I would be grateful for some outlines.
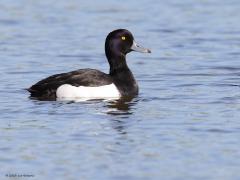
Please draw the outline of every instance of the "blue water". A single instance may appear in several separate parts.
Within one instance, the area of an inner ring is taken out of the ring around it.
[[[97,1],[51,0],[31,1],[1,0],[0,5],[0,143],[0,179],[18,179],[99,180],[149,180],[240,180],[240,174],[240,48],[240,0],[206,0],[202,1],[188,0],[169,0]],[[23,90],[41,79],[53,74],[84,68],[95,68],[108,73],[108,65],[104,53],[104,43],[107,33],[118,28],[130,29],[138,43],[152,50],[152,54],[131,53],[127,56],[129,66],[138,81],[140,89],[140,95],[129,102],[108,102],[104,101],[72,102],[37,101],[29,98],[29,93]]]

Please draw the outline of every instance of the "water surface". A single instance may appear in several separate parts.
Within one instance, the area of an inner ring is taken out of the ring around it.
[[[206,0],[202,1],[186,0],[181,1],[173,0],[135,0],[126,2],[122,1],[80,1],[46,0],[38,1],[24,0],[20,1],[4,0],[0,4],[0,98],[0,168],[0,179],[8,179],[7,174],[34,175],[25,179],[97,179],[101,180],[112,179],[141,180],[154,179],[174,180],[183,179],[240,180],[240,150],[240,126],[239,122],[240,112],[240,1]],[[41,79],[50,75],[82,68],[96,68],[108,73],[108,66],[104,53],[104,40],[109,31],[118,28],[125,28],[133,32],[138,43],[152,50],[152,54],[144,54],[132,53],[127,56],[129,65],[138,81],[140,88],[140,95],[129,102],[120,101],[114,102],[101,101],[71,102],[38,101],[28,98],[29,94],[24,89]]]

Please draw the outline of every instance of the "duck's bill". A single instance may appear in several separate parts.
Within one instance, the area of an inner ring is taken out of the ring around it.
[[[131,50],[138,52],[147,53],[151,53],[151,50],[140,46],[134,41],[133,40],[133,45],[131,46]]]

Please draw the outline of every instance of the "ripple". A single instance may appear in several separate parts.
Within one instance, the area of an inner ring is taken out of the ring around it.
[[[219,134],[217,133],[222,134],[236,133],[236,131],[232,130],[222,129],[212,128],[208,129],[204,129],[192,128],[187,129],[190,131],[197,132],[204,132],[215,133]]]
[[[0,25],[6,26],[7,25],[16,25],[20,24],[20,22],[16,20],[10,19],[0,19]]]

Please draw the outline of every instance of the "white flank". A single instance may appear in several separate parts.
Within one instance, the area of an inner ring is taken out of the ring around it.
[[[77,98],[90,99],[95,99],[116,98],[120,98],[120,94],[118,90],[114,84],[113,83],[109,85],[100,86],[98,87],[94,87],[80,86],[78,87],[67,84],[62,85],[57,89],[56,94],[57,98],[60,99],[73,99]]]

